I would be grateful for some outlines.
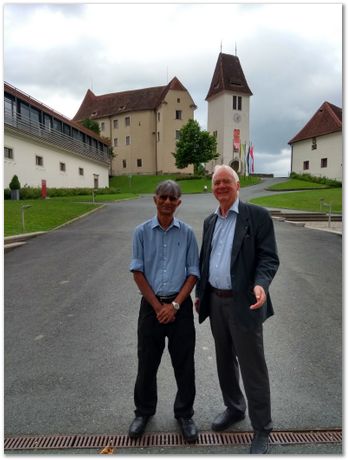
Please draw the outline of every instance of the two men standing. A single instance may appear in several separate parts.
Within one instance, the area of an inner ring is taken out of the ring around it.
[[[266,453],[268,448],[268,436],[272,428],[268,374],[263,349],[262,322],[273,314],[268,288],[279,266],[272,220],[265,209],[239,202],[239,178],[232,168],[220,165],[214,172],[212,180],[213,193],[219,202],[219,208],[204,221],[203,238],[198,271],[198,258],[192,248],[197,246],[192,230],[188,230],[180,244],[175,240],[169,251],[165,251],[154,235],[157,231],[168,235],[171,228],[177,229],[178,223],[173,214],[180,203],[180,192],[170,180],[160,184],[154,198],[157,208],[157,217],[136,229],[133,242],[133,257],[130,269],[143,296],[141,303],[138,327],[138,354],[139,366],[135,389],[136,416],[129,430],[130,437],[138,437],[143,433],[149,416],[154,414],[157,398],[155,389],[157,368],[163,351],[163,338],[167,333],[180,338],[176,341],[169,337],[169,347],[178,387],[178,391],[174,406],[174,412],[186,441],[195,441],[199,435],[192,419],[194,393],[194,367],[193,354],[195,337],[192,313],[191,291],[198,279],[196,290],[197,299],[195,303],[200,323],[209,317],[215,344],[219,380],[226,410],[213,421],[212,430],[223,431],[245,417],[246,403],[239,385],[239,365],[248,401],[250,419],[255,433],[250,453]],[[168,280],[165,275],[169,269],[174,280],[177,270],[183,275],[171,291],[163,289],[165,285],[156,283],[155,279]],[[184,360],[184,354],[190,364],[186,364],[190,371],[178,371]],[[180,358],[180,364],[172,357],[178,347]],[[186,321],[178,322],[181,313],[185,313]],[[182,381],[178,375],[185,375],[185,384],[180,388]],[[190,257],[183,257],[181,251],[182,247]],[[151,244],[155,249],[146,255]],[[181,221],[178,228],[187,228]],[[171,325],[176,333],[168,332]],[[166,210],[160,207],[164,200]],[[146,226],[150,231],[144,232]]]

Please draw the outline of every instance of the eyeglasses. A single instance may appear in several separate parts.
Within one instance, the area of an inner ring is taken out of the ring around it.
[[[174,202],[177,201],[178,198],[174,196],[170,195],[159,195],[159,200],[164,201],[166,201],[168,198],[170,202]]]

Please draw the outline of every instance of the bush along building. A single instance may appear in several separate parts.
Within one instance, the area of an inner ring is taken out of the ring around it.
[[[92,131],[60,114],[32,97],[7,83],[4,83],[4,188],[8,188],[12,178],[16,174],[22,186],[56,188],[101,188],[109,186],[110,151],[109,141],[103,138]]]
[[[113,150],[113,154],[111,171],[112,175],[152,174],[165,173],[193,173],[193,166],[178,170],[175,165],[174,153],[176,148],[176,142],[179,137],[180,130],[193,116],[196,106],[188,91],[175,76],[166,86],[154,87],[106,94],[97,96],[92,91],[88,90],[74,118],[74,122],[82,122],[86,120],[94,120],[99,123],[101,135],[110,139]]]
[[[342,139],[342,109],[328,102],[324,102],[302,129],[289,141],[291,148],[291,172],[302,174],[306,173],[316,177],[324,177],[335,180],[342,181],[342,150],[343,146]]]

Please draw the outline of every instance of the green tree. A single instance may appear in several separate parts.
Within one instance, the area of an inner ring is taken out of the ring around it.
[[[217,158],[218,156],[216,149],[217,145],[215,137],[208,132],[201,129],[199,124],[197,121],[190,119],[182,128],[180,131],[180,137],[176,144],[176,151],[174,154],[176,167],[182,169],[193,163],[194,168],[194,173],[198,175],[201,170],[201,164]]]
[[[81,122],[81,123],[83,126],[93,131],[99,135],[100,135],[100,127],[97,121],[89,119],[86,119]]]

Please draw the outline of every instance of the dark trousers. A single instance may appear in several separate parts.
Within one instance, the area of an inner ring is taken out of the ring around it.
[[[239,326],[234,315],[234,298],[222,298],[211,292],[210,297],[210,323],[215,342],[217,365],[219,381],[225,405],[231,410],[238,413],[244,413],[246,409],[246,403],[239,384],[239,367],[241,373],[248,403],[249,414],[252,426],[255,431],[271,432],[272,428],[270,392],[269,378],[264,353],[262,323],[256,329],[248,330]]]
[[[135,385],[134,398],[136,408],[135,415],[152,415],[156,413],[157,399],[157,373],[165,345],[165,338],[168,337],[168,347],[177,385],[177,392],[174,404],[174,414],[176,418],[180,417],[191,418],[194,412],[193,407],[195,395],[195,376],[194,365],[195,331],[193,316],[193,305],[190,295],[181,306],[180,310],[176,314],[176,318],[173,323],[165,324],[160,324],[151,305],[143,297],[141,303],[138,324],[138,371]]]

